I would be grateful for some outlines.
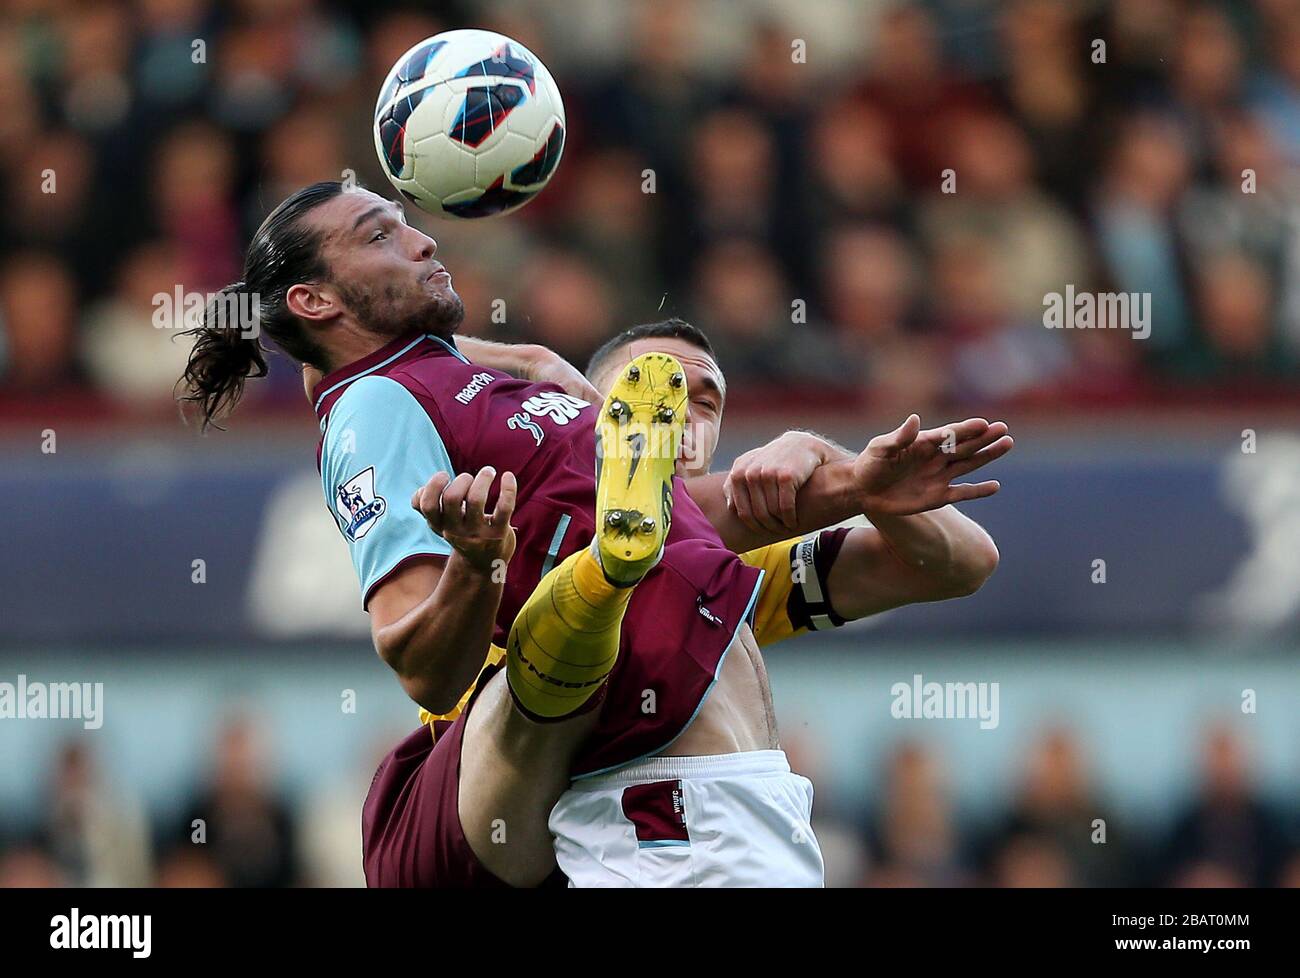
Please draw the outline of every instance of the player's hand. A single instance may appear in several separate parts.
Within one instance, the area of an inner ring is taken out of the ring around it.
[[[729,507],[745,525],[752,529],[779,532],[797,527],[796,494],[817,468],[828,461],[834,454],[832,446],[824,440],[808,432],[790,431],[767,444],[742,454],[735,460],[723,484],[723,492]]]
[[[955,480],[1005,455],[1014,445],[1006,424],[977,418],[921,430],[919,416],[912,414],[897,430],[874,437],[854,463],[854,478],[866,514],[911,515],[940,508],[948,504],[991,496],[1001,487],[997,481],[952,485]]]
[[[507,564],[516,550],[516,533],[510,522],[516,502],[517,486],[514,474],[507,471],[501,475],[499,492],[494,511],[485,513],[487,497],[496,475],[494,467],[484,466],[475,477],[463,472],[453,479],[446,473],[438,473],[413,495],[410,505],[425,517],[431,529],[440,535],[475,569],[486,574]]]
[[[538,346],[522,373],[525,380],[557,384],[567,393],[590,403],[600,404],[604,398],[579,370],[558,354],[546,347]]]

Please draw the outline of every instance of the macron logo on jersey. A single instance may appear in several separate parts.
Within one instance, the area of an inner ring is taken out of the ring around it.
[[[375,494],[375,468],[371,466],[336,487],[335,506],[344,527],[344,532],[349,541],[355,542],[369,532],[386,511],[386,499]]]
[[[467,404],[483,389],[495,379],[492,375],[484,372],[474,374],[469,383],[462,388],[455,396],[455,400],[463,405]]]

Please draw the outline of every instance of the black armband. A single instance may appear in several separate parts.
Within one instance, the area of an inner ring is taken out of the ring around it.
[[[824,630],[844,625],[846,620],[835,612],[831,605],[828,585],[830,571],[849,532],[849,527],[822,530],[792,545],[790,556],[793,583],[787,604],[787,613],[794,629]]]

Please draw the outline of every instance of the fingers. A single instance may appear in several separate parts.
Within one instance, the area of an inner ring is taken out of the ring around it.
[[[526,371],[526,376],[535,381],[555,383],[567,393],[592,403],[598,404],[602,402],[603,396],[580,371],[566,360],[551,351],[546,351],[543,359],[534,370]]]
[[[741,479],[732,483],[731,494],[731,504],[738,518],[750,529],[759,530],[764,529],[756,513],[756,506],[747,483]]]
[[[467,529],[473,530],[485,525],[485,512],[488,493],[496,476],[496,469],[491,466],[483,466],[473,479],[465,496],[464,515],[464,524]]]
[[[783,469],[758,467],[741,470],[739,466],[734,466],[724,483],[723,490],[730,506],[740,520],[749,528],[779,533],[797,526],[796,498],[797,494],[796,478],[792,472]]]
[[[439,503],[445,525],[458,524],[462,521],[465,497],[473,483],[473,477],[466,473],[461,473],[454,477],[443,491]]]
[[[435,532],[442,534],[444,526],[441,501],[443,493],[452,480],[447,472],[438,472],[427,483],[413,494],[411,502],[412,508],[421,513]]]
[[[762,484],[766,508],[774,522],[773,528],[791,530],[797,525],[796,506],[796,499],[798,488],[808,477],[801,472],[786,464],[760,468],[759,477]]]
[[[766,508],[760,489],[751,482],[751,472],[734,469],[729,475],[732,506],[737,515],[746,526],[757,531],[765,528],[760,515]]]
[[[486,502],[497,471],[491,466],[485,466],[474,476],[464,472],[452,478],[446,472],[436,474],[412,496],[411,505],[424,516],[433,530],[441,535],[470,532],[488,525],[505,527],[513,513],[517,497],[517,481],[512,472],[503,473],[496,507],[489,522],[485,514]]]
[[[517,481],[512,472],[506,471],[501,476],[500,487],[496,504],[492,514],[492,525],[500,527],[508,525],[513,514],[517,495]]]
[[[590,403],[600,405],[603,401],[603,395],[580,373],[575,370],[575,376],[571,383],[562,385],[566,392]]]
[[[562,361],[561,371],[558,376],[543,378],[557,384],[568,394],[591,403],[600,404],[603,400],[603,396],[581,372],[566,362]]]
[[[993,495],[1000,489],[1000,483],[995,480],[974,484],[961,484],[950,486],[947,491],[944,502],[949,504],[983,498]]]
[[[1005,422],[998,421],[987,425],[982,432],[958,442],[950,458],[960,459],[970,457],[993,443],[1008,433],[1008,427]]]
[[[990,424],[983,418],[971,418],[963,421],[950,423],[922,431],[918,437],[918,441],[924,441],[933,445],[950,458],[959,452],[962,445],[969,440],[981,437],[987,430]],[[946,445],[948,450],[944,451]]]
[[[797,488],[794,477],[791,475],[785,478],[779,479],[777,485],[778,496],[777,501],[777,512],[782,522],[786,528],[792,530],[798,526],[797,519],[796,504]]]
[[[920,419],[918,414],[912,414],[895,430],[884,436],[884,446],[896,450],[905,449],[915,441],[920,431]]]
[[[754,516],[754,505],[751,499],[747,480],[748,462],[752,452],[747,452],[734,462],[724,481],[723,488],[724,495],[730,507],[744,524],[751,529],[757,530],[762,528]]]
[[[953,462],[944,469],[944,474],[949,480],[954,479],[973,471],[1007,454],[1014,446],[1014,439],[1008,435],[1003,435],[986,447],[969,458],[959,459]]]
[[[785,528],[779,515],[781,509],[776,474],[770,470],[758,467],[746,473],[745,480],[749,493],[754,519],[758,526],[771,532],[781,532]]]

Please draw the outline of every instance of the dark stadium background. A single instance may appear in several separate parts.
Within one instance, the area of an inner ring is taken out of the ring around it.
[[[155,294],[215,290],[238,277],[242,244],[267,210],[297,186],[346,173],[385,193],[370,140],[372,103],[386,69],[413,42],[450,26],[490,27],[520,39],[546,61],[565,95],[570,139],[553,186],[517,216],[456,226],[424,220],[470,309],[466,333],[547,344],[581,363],[602,339],[628,324],[682,314],[710,332],[731,386],[719,464],[790,426],[815,427],[856,448],[915,410],[930,424],[974,414],[1010,422],[1018,448],[1000,467],[1001,495],[967,508],[1000,542],[1003,566],[981,594],[949,606],[916,608],[772,650],[768,658],[787,751],[817,786],[817,825],[832,885],[1263,885],[1300,883],[1300,433],[1300,8],[1294,2],[690,0],[397,4],[278,0],[13,0],[0,18],[0,499],[0,681],[104,682],[105,724],[0,718],[0,884],[339,885],[359,882],[358,807],[377,757],[415,722],[415,712],[370,649],[344,547],[324,510],[313,465],[314,424],[287,363],[255,388],[226,434],[183,427],[169,395],[186,350],[151,322]],[[1151,293],[1152,335],[1044,329],[1043,297],[1065,289]],[[928,681],[999,682],[1001,722],[893,719],[889,689],[919,673]],[[191,819],[207,819],[209,844],[190,844]]]

